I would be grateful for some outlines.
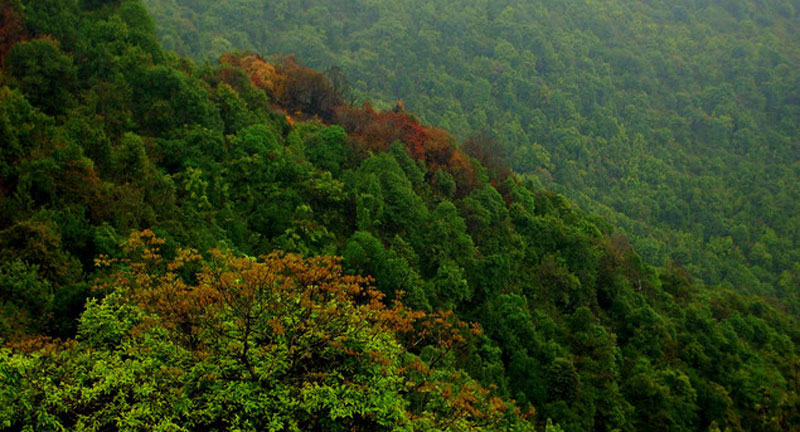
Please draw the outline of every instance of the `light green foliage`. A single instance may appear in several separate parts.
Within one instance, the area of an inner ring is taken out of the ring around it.
[[[467,232],[465,222],[454,205],[448,201],[441,201],[430,214],[430,221],[426,231],[425,240],[427,247],[419,253],[426,258],[427,265],[434,266],[450,259],[461,265],[467,265],[474,257],[476,251],[471,238]]]
[[[116,292],[108,295],[101,301],[91,299],[87,301],[86,310],[81,316],[76,339],[90,347],[99,350],[113,350],[119,348],[123,341],[137,324],[144,318],[144,314],[135,307],[124,303],[121,297],[122,293]]]
[[[77,340],[61,345],[42,343],[29,354],[0,351],[0,394],[4,402],[0,415],[3,428],[101,430],[110,428],[174,431],[219,429],[240,430],[417,430],[480,431],[500,427],[532,431],[532,426],[493,400],[463,373],[428,362],[405,350],[394,324],[410,325],[423,316],[401,308],[385,309],[379,302],[357,303],[360,294],[375,298],[360,278],[345,277],[330,258],[304,262],[295,256],[271,255],[260,262],[216,253],[195,277],[196,285],[185,285],[174,271],[200,258],[184,250],[165,270],[155,247],[160,242],[147,233],[127,244],[144,255],[129,257],[135,263],[118,275],[123,278],[104,299],[89,301],[80,321]],[[441,397],[445,388],[462,393]],[[453,346],[431,347],[432,352]],[[180,291],[184,298],[170,297]]]
[[[247,108],[247,104],[243,99],[231,86],[226,83],[220,83],[217,87],[215,94],[224,125],[224,132],[226,135],[239,133],[239,131],[253,122]]]
[[[422,199],[414,192],[413,185],[396,159],[391,154],[383,153],[367,158],[359,167],[358,176],[370,182],[370,176],[376,176],[383,203],[382,218],[380,218],[382,230],[388,233],[414,236],[421,235],[421,227],[418,222],[427,220],[428,212]],[[368,186],[367,193],[375,190],[375,186]],[[375,216],[370,215],[369,218],[374,220]]]

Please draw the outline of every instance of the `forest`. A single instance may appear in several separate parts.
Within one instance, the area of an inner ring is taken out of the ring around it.
[[[198,26],[222,29],[227,22],[203,1],[185,2],[197,12],[188,20],[173,3],[132,0],[6,0],[0,8],[0,431],[548,431],[800,431],[800,329],[795,302],[798,275],[791,231],[797,179],[790,149],[798,145],[791,82],[796,70],[768,69],[774,80],[789,86],[773,113],[755,120],[753,132],[777,138],[754,150],[753,169],[767,169],[764,151],[781,162],[751,178],[754,183],[782,177],[786,187],[758,199],[788,199],[782,205],[764,201],[760,225],[740,214],[753,245],[772,235],[777,243],[762,244],[772,267],[757,265],[731,237],[706,236],[707,221],[692,222],[702,233],[623,215],[562,180],[571,177],[552,142],[531,147],[489,129],[469,131],[435,117],[414,99],[378,93],[372,99],[362,77],[345,64],[310,68],[321,60],[298,48],[295,56],[247,45],[250,33],[236,41]],[[195,48],[159,32],[151,15],[167,14],[202,35]],[[660,120],[644,118],[641,132],[616,120],[621,146],[630,135],[646,141]],[[639,243],[650,241],[671,254],[685,246],[692,255],[660,261]],[[276,12],[265,2],[258,9],[236,9],[240,25]],[[312,10],[313,2],[285,3],[281,23],[304,20],[297,8]],[[579,108],[568,127],[580,133],[595,113]],[[784,2],[770,27],[796,20],[791,2]],[[531,150],[549,162],[526,170],[518,153]],[[713,168],[699,155],[696,172],[678,177],[694,183]],[[581,150],[617,160],[581,134]],[[734,283],[727,271],[753,272],[753,286]],[[778,61],[791,61],[790,45],[769,44]],[[698,183],[699,200],[723,200],[712,188]],[[550,134],[561,127],[549,119],[536,133]],[[657,242],[661,234],[683,236],[683,243]],[[548,96],[554,100],[570,86],[566,80]],[[722,241],[726,261],[707,245]],[[681,141],[670,141],[672,156],[681,157]],[[244,5],[234,0],[213,4],[225,9]],[[729,177],[713,175],[720,187],[727,190]],[[642,159],[660,154],[631,147]],[[642,176],[674,172],[650,167]],[[559,73],[579,72],[566,62]],[[598,158],[591,168],[610,169]],[[720,159],[730,148],[718,142]],[[484,102],[497,103],[490,89]],[[563,106],[575,106],[564,92]]]
[[[458,7],[445,0],[368,1],[206,0],[143,0],[157,21],[160,38],[166,47],[203,62],[235,49],[282,55],[293,54],[316,69],[339,68],[353,84],[357,97],[389,110],[399,98],[425,123],[443,127],[462,140],[477,132],[496,138],[508,165],[543,187],[564,194],[579,206],[612,222],[650,265],[679,264],[704,283],[777,298],[800,314],[800,180],[800,0],[685,0],[669,1],[618,0],[590,1],[459,0]]]

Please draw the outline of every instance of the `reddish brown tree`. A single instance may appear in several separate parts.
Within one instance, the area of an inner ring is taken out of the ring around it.
[[[19,14],[19,3],[14,0],[5,0],[0,3],[0,65],[4,65],[4,61],[10,50],[11,46],[18,42],[26,39],[25,34],[24,24]]]

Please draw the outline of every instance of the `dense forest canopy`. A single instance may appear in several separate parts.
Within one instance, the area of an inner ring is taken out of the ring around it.
[[[215,61],[222,52],[238,49],[295,55],[321,70],[337,65],[351,81],[360,97],[388,109],[399,99],[425,122],[446,128],[463,140],[477,130],[495,137],[512,167],[621,226],[649,263],[677,262],[706,282],[780,297],[798,312],[798,282],[800,278],[800,24],[800,4],[797,0],[661,1],[625,0],[598,1],[438,0],[367,1],[203,0],[144,0],[159,25],[160,38],[168,48],[202,61]]]
[[[117,430],[533,431],[793,431],[800,425],[800,325],[773,299],[719,285],[698,284],[680,264],[650,265],[606,217],[586,212],[533,176],[514,174],[504,156],[503,137],[477,133],[466,139],[422,122],[402,102],[385,109],[355,102],[341,68],[318,73],[296,56],[268,58],[249,52],[220,52],[218,62],[199,64],[160,47],[153,22],[140,0],[13,0],[0,4],[0,404],[0,431]],[[238,13],[241,21],[273,9],[264,5]],[[312,4],[286,3],[283,19],[295,19],[293,8]],[[200,15],[211,27],[224,23],[210,13]],[[791,257],[791,248],[773,248],[768,253]],[[232,1],[213,3],[221,8],[241,5]],[[788,79],[794,71],[781,71],[774,79]],[[790,104],[782,104],[782,115],[792,115]],[[693,268],[704,270],[706,262],[691,261]]]

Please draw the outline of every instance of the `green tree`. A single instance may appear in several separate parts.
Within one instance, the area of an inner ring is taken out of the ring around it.
[[[72,58],[61,51],[59,43],[53,39],[41,38],[26,42],[21,42],[14,45],[6,58],[5,67],[6,73],[13,78],[15,83],[33,105],[50,115],[62,114],[75,103],[73,93],[76,89],[77,83],[76,69]]]

